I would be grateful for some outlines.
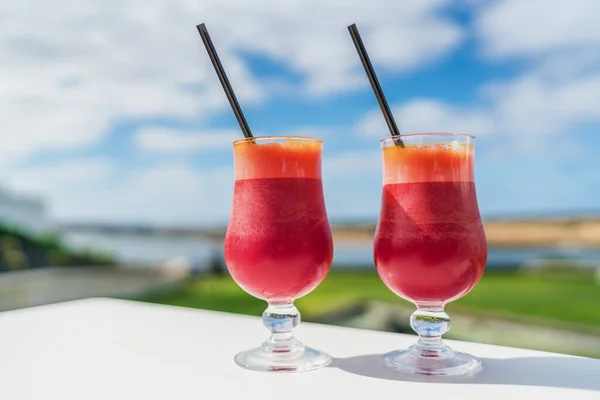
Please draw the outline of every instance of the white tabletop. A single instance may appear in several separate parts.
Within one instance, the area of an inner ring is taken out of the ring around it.
[[[405,347],[415,342],[413,336],[304,323],[297,329],[298,337],[306,343],[330,353],[336,359],[332,366],[313,372],[293,374],[260,373],[243,370],[235,365],[232,358],[236,352],[257,345],[265,339],[267,334],[258,317],[253,317],[107,299],[91,299],[0,313],[0,399],[122,400],[253,399],[415,399],[570,399],[600,398],[600,360],[463,342],[447,341],[456,349],[469,352],[483,359],[485,370],[471,378],[415,377],[387,370],[379,364],[379,353]]]

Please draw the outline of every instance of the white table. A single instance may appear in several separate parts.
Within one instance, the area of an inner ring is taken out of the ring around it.
[[[335,358],[334,365],[318,371],[295,374],[279,374],[250,372],[237,367],[231,359],[237,351],[259,344],[268,335],[257,317],[252,317],[107,299],[91,299],[0,313],[0,400],[37,399],[84,400],[99,399],[110,400],[265,399],[424,399],[577,399],[600,398],[600,360],[462,342],[448,342],[456,348],[482,357],[486,369],[475,377],[465,378],[415,377],[387,370],[379,364],[379,353],[413,344],[412,336],[304,323],[298,328],[298,337],[306,343],[329,352]]]

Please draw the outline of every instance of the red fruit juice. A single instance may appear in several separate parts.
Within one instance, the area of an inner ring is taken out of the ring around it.
[[[235,281],[246,291],[256,297],[274,302],[286,302],[302,296],[314,289],[325,277],[329,270],[333,255],[333,244],[325,207],[320,171],[321,153],[321,142],[294,142],[255,144],[243,142],[234,148],[236,160],[236,176],[233,205],[225,242],[225,258],[228,269]]]
[[[456,149],[444,146],[413,146],[404,148],[394,147],[384,148],[384,181],[381,210],[374,244],[376,268],[385,284],[399,296],[423,306],[439,306],[461,297],[473,288],[483,274],[487,257],[487,246],[479,211],[473,179],[472,148]]]

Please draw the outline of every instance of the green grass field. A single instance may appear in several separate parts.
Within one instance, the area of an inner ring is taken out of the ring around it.
[[[600,286],[591,271],[547,272],[540,273],[488,271],[473,291],[463,298],[449,305],[447,309],[470,313],[480,313],[489,316],[523,319],[534,322],[567,326],[571,329],[600,331]],[[387,289],[374,271],[333,270],[316,290],[296,302],[305,320],[313,320],[334,311],[369,300],[381,300],[411,306]],[[266,307],[265,302],[252,297],[241,290],[229,276],[205,276],[187,281],[180,289],[169,292],[149,294],[137,300],[196,308],[256,315],[260,315]]]

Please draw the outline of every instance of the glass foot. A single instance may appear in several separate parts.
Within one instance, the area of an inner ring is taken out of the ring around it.
[[[447,347],[443,351],[432,354],[428,354],[418,350],[416,346],[411,346],[409,349],[401,351],[394,351],[383,355],[382,360],[384,365],[392,369],[406,373],[439,376],[451,376],[473,374],[479,372],[482,368],[482,364],[480,360],[468,354],[456,352]]]
[[[327,354],[305,346],[293,336],[292,330],[300,323],[300,315],[293,303],[269,304],[262,317],[263,324],[271,331],[271,337],[259,347],[241,352],[235,356],[234,360],[241,367],[255,371],[278,372],[298,372],[315,370],[327,366],[333,359]]]
[[[244,351],[236,355],[234,359],[237,364],[242,367],[253,371],[276,372],[299,372],[315,370],[326,366],[332,361],[331,357],[327,354],[311,348],[304,346],[287,351],[281,352],[264,345],[260,347]]]

